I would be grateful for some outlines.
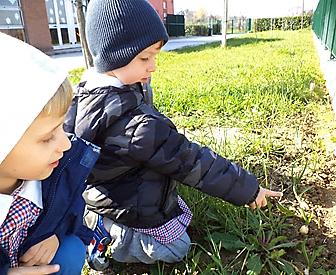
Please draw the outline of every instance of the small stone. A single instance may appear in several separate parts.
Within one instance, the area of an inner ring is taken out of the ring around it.
[[[299,230],[299,232],[303,235],[307,235],[309,231],[309,229],[307,225],[303,225]]]
[[[314,82],[310,82],[309,88],[310,92],[313,92],[315,90],[315,86],[316,86]]]
[[[301,208],[305,210],[309,209],[309,207],[307,203],[303,201],[300,201],[299,206]]]

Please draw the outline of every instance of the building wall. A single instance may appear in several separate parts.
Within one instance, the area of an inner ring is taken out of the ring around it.
[[[24,22],[25,28],[25,36],[28,43],[37,48],[45,52],[52,52],[52,47],[51,40],[46,11],[45,0],[33,0],[35,1],[27,0],[21,0],[21,5]]]
[[[19,13],[22,15],[22,22],[17,24],[19,24],[17,28],[0,28],[0,31],[4,32],[8,34],[16,37],[25,41],[35,47],[47,53],[52,53],[53,47],[50,31],[49,29],[48,16],[46,8],[45,0],[17,0],[13,2],[15,2]],[[173,0],[149,0],[150,2],[160,15],[161,19],[165,22],[167,14],[174,14],[174,9]],[[11,8],[13,0],[8,0],[7,6]],[[7,23],[0,20],[0,27]],[[0,14],[3,17],[4,12]]]
[[[164,21],[167,14],[174,14],[174,9],[173,0],[149,0],[150,2],[159,14],[162,20]]]

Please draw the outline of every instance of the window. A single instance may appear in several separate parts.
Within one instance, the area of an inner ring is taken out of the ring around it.
[[[24,32],[22,14],[19,0],[0,0],[0,31],[4,33],[8,34],[19,39],[24,40]]]
[[[52,43],[56,47],[71,44],[75,44],[79,43],[78,33],[77,26],[76,11],[73,0],[45,0],[50,32],[51,33]],[[83,5],[87,5],[87,1],[83,0]]]

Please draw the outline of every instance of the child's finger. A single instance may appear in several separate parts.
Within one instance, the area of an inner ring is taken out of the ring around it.
[[[250,209],[254,210],[255,208],[256,210],[256,203],[254,202],[248,205]]]
[[[262,208],[267,206],[267,201],[265,197],[261,202],[260,205],[261,209]]]
[[[264,198],[257,199],[255,202],[257,208],[262,208],[266,206],[267,206],[267,201],[266,197],[262,197]]]
[[[44,265],[42,266],[38,266],[28,267],[27,273],[22,273],[25,274],[33,275],[36,274],[36,275],[43,274],[52,274],[59,271],[60,270],[60,266],[58,265]]]
[[[268,197],[281,197],[284,195],[282,194],[284,193],[275,191],[267,190],[266,191],[265,195]]]
[[[39,265],[49,264],[52,260],[54,258],[54,254],[56,254],[51,251],[46,251],[39,261]]]
[[[21,257],[20,258],[20,262],[25,263],[30,262],[35,256],[38,252],[40,248],[40,244],[38,244],[34,246],[27,250],[25,254]]]
[[[10,268],[8,272],[8,275],[35,275],[48,274],[52,274],[59,271],[60,270],[60,266],[57,264],[55,265],[46,265],[40,266],[26,267]]]
[[[35,255],[28,260],[24,261],[22,261],[22,266],[32,266],[40,264],[40,262],[43,257],[45,253],[45,251],[42,251],[41,249],[35,253]]]

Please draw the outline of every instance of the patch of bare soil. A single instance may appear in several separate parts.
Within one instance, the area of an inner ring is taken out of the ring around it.
[[[314,262],[313,267],[315,270],[320,268],[326,271],[336,268],[336,162],[335,149],[336,125],[333,112],[330,110],[322,115],[310,114],[300,120],[300,125],[302,133],[301,140],[301,149],[296,148],[287,152],[287,160],[292,161],[301,157],[306,160],[309,165],[300,181],[298,189],[300,202],[294,197],[290,185],[286,193],[292,209],[300,207],[303,209],[307,219],[311,213],[311,220],[308,225],[308,232],[304,234],[300,233],[301,226],[305,225],[303,217],[296,217],[292,219],[293,229],[287,232],[292,240],[306,241],[306,246],[309,258],[321,247],[325,247]],[[289,252],[289,260],[292,260],[299,268],[302,273],[307,269],[307,260],[303,258],[302,250]],[[316,167],[313,170],[311,167],[314,162]],[[289,165],[284,165],[285,169],[289,169]]]

